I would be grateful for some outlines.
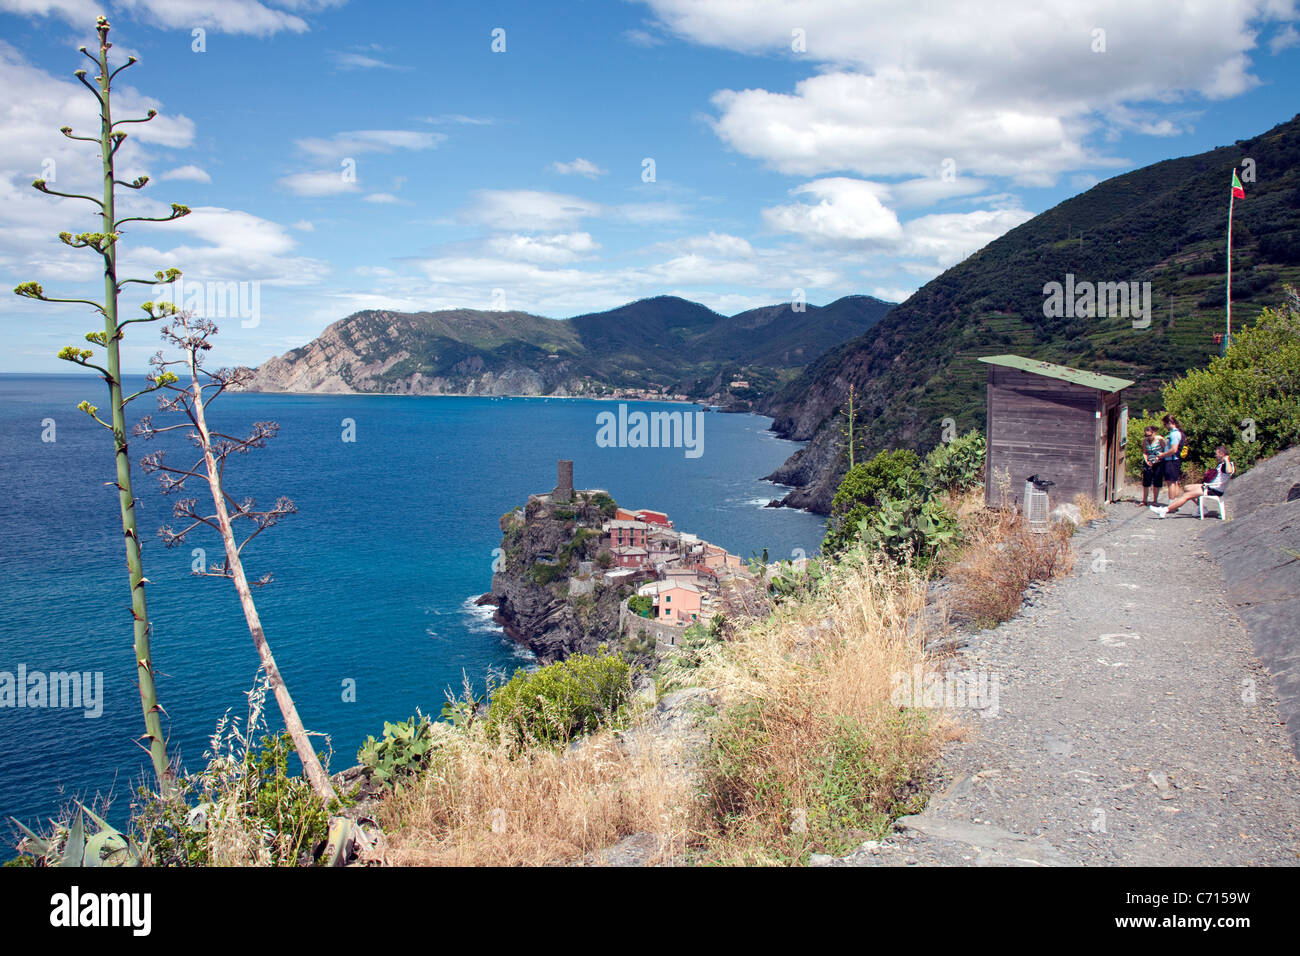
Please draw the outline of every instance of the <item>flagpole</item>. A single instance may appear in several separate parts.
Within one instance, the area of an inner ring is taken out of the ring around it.
[[[1226,335],[1224,345],[1225,353],[1231,337],[1231,280],[1232,224],[1233,208],[1235,201],[1235,189],[1230,196],[1230,204],[1227,243],[1227,275],[1226,298]]]

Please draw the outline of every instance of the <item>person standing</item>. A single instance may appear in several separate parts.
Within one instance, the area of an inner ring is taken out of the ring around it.
[[[1165,449],[1160,459],[1165,468],[1164,480],[1170,499],[1181,496],[1184,490],[1181,484],[1182,474],[1181,464],[1185,437],[1177,420],[1172,414],[1166,414],[1161,421],[1169,431]]]
[[[1147,426],[1144,430],[1144,439],[1142,473],[1143,499],[1140,506],[1157,505],[1161,487],[1163,483],[1166,466],[1161,457],[1165,449],[1165,439],[1159,435],[1155,426]],[[1153,492],[1149,503],[1148,492]]]

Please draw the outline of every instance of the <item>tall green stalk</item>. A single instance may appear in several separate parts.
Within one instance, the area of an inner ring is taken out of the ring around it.
[[[91,248],[104,260],[104,301],[47,297],[39,283],[27,281],[14,289],[18,295],[43,301],[87,304],[95,308],[104,318],[104,331],[87,333],[85,339],[105,350],[105,366],[93,363],[94,351],[69,345],[59,352],[59,358],[98,371],[109,387],[110,421],[100,419],[97,407],[84,401],[77,406],[113,435],[116,478],[131,594],[135,660],[145,731],[140,740],[148,751],[161,788],[166,788],[172,774],[161,724],[150,645],[151,627],[148,614],[132,483],[124,407],[138,396],[162,387],[156,383],[127,397],[123,393],[119,344],[127,324],[152,321],[174,311],[174,306],[145,303],[143,318],[118,321],[118,298],[126,284],[162,285],[174,283],[181,273],[175,269],[157,272],[152,279],[118,280],[116,248],[122,224],[132,221],[168,222],[190,213],[188,207],[172,203],[169,216],[115,218],[115,187],[142,189],[149,179],[144,175],[129,183],[115,180],[114,155],[128,136],[114,127],[151,120],[157,113],[150,109],[144,118],[113,122],[110,102],[111,84],[116,75],[136,62],[135,56],[111,73],[108,65],[109,23],[102,15],[97,19],[98,55],[93,57],[83,46],[79,50],[100,69],[93,85],[81,69],[73,75],[95,95],[100,107],[101,128],[99,138],[74,135],[70,127],[60,129],[67,138],[99,144],[103,165],[103,198],[54,191],[40,178],[32,186],[45,194],[89,201],[100,207],[101,232],[59,235],[60,240],[72,248]]]

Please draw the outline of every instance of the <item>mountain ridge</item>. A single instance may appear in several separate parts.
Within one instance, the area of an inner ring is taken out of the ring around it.
[[[410,313],[387,310],[363,310],[333,322],[311,342],[265,361],[255,371],[248,390],[276,392],[370,392],[403,394],[566,395],[605,396],[638,391],[710,401],[743,408],[774,390],[829,348],[868,329],[894,305],[870,296],[848,295],[823,306],[776,304],[725,316],[678,296],[643,298],[606,311],[555,320],[527,313],[460,309]]]

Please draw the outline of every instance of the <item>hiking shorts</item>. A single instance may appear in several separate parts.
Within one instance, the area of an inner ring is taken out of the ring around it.
[[[1164,463],[1159,462],[1154,465],[1148,465],[1143,462],[1142,471],[1142,485],[1145,489],[1153,487],[1157,489],[1162,487],[1164,480]]]
[[[1180,483],[1182,476],[1181,460],[1177,458],[1169,458],[1164,460],[1165,472],[1164,477],[1165,483]]]

